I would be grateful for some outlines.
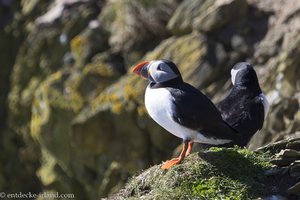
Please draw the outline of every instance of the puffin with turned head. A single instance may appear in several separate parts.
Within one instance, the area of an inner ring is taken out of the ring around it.
[[[219,103],[218,108],[220,111],[224,120],[239,132],[239,139],[237,144],[240,146],[246,146],[250,140],[253,135],[263,127],[264,120],[268,112],[269,108],[269,104],[265,96],[260,87],[258,79],[255,71],[252,65],[246,62],[242,62],[235,64],[231,71],[231,79],[233,86],[228,96],[223,100]]]
[[[145,105],[148,112],[152,119],[169,132],[183,140],[183,147],[179,157],[167,161],[162,165],[161,169],[168,169],[172,166],[180,163],[186,155],[190,154],[194,142],[217,145],[235,142],[237,131],[224,121],[219,111],[208,97],[192,86],[184,82],[180,73],[176,65],[172,62],[168,60],[156,60],[149,62],[144,62],[139,64],[133,68],[133,72],[149,80],[150,82],[145,93]]]

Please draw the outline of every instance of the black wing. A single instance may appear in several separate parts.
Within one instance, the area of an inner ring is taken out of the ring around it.
[[[264,120],[264,108],[263,104],[260,99],[257,95],[252,94],[245,90],[237,90],[233,88],[230,94],[223,100],[219,103],[218,108],[220,111],[224,120],[235,129],[239,132],[244,145],[246,145],[255,133],[262,128]]]
[[[236,136],[236,132],[231,126],[224,122],[219,111],[211,101],[211,100],[195,88],[190,85],[186,83],[176,87],[168,88],[171,92],[174,97],[173,102],[174,104],[173,119],[178,123],[185,127],[195,130],[197,130],[203,134],[208,137],[233,140]]]

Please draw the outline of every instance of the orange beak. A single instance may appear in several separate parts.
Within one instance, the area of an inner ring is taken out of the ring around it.
[[[133,72],[139,75],[142,75],[142,71],[143,67],[144,67],[148,64],[150,63],[147,61],[144,62],[140,63],[133,68]]]

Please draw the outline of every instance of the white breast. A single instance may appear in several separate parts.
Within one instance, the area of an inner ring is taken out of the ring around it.
[[[217,139],[209,138],[205,137],[197,131],[190,129],[184,127],[175,122],[172,118],[172,114],[174,111],[174,106],[176,106],[172,103],[174,98],[168,90],[164,88],[158,88],[152,89],[147,87],[145,95],[145,105],[148,112],[152,119],[165,129],[174,135],[183,139],[190,139],[195,142],[211,144],[223,144],[228,142],[231,140]]]

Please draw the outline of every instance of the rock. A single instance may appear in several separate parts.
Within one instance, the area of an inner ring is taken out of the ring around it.
[[[111,188],[107,188],[111,183],[107,186],[99,190],[95,186],[101,183],[103,184],[102,179],[106,172],[105,167],[110,165],[110,161],[105,159],[105,155],[98,155],[97,149],[105,148],[99,142],[99,137],[95,138],[97,131],[87,134],[81,139],[73,132],[72,125],[72,121],[85,104],[89,104],[96,95],[100,93],[120,76],[118,73],[98,60],[84,67],[82,71],[75,69],[62,70],[53,74],[41,84],[35,93],[32,110],[31,131],[31,135],[39,144],[43,150],[49,152],[52,156],[44,157],[46,161],[39,170],[39,175],[44,185],[56,190],[60,189],[57,185],[61,185],[66,188],[66,191],[72,192],[73,187],[80,187],[80,189],[76,189],[80,195],[76,197],[84,199],[88,198],[92,199],[97,196],[107,194],[102,192],[109,192]],[[86,141],[89,149],[93,149],[89,152],[83,152],[77,148],[80,146],[83,150],[87,150],[83,147]],[[94,181],[98,183],[94,186],[90,186],[84,187],[88,181]],[[64,181],[67,175],[72,182],[77,183],[73,186],[69,186],[68,181]],[[101,170],[97,167],[99,163],[94,161],[96,159],[102,160],[103,164]],[[119,181],[122,174],[117,172],[119,178],[114,179]],[[95,173],[99,179],[95,179]],[[90,145],[95,143],[95,147]]]
[[[76,29],[80,27],[80,24],[77,24],[79,22],[73,19],[75,18],[79,19],[80,15],[80,14],[77,13],[77,15],[72,12],[72,9],[77,8],[77,12],[78,11],[84,15],[81,16],[86,17],[91,17],[92,14],[95,18],[96,16],[95,14],[99,12],[99,8],[97,4],[91,1],[77,0],[57,0],[52,3],[52,4],[48,11],[41,16],[40,16],[36,19],[35,24],[38,26],[52,26],[56,24],[57,22],[64,23],[68,23],[65,21],[72,19],[72,20],[68,22],[69,24],[69,28],[68,26],[64,27],[67,29],[72,27],[70,26],[76,27],[73,25],[77,25]],[[70,28],[69,30],[64,30],[68,33],[70,32]],[[86,23],[81,23],[84,24]]]
[[[231,41],[231,45],[232,47],[235,51],[240,53],[243,54],[248,55],[246,54],[250,51],[248,45],[245,41],[245,39],[240,36],[236,35],[232,37]]]
[[[107,198],[109,199],[136,198],[148,199],[175,198],[175,199],[184,197],[188,199],[201,198],[215,198],[217,194],[223,198],[256,199],[263,198],[274,195],[274,188],[278,188],[285,184],[275,181],[271,177],[267,178],[262,174],[272,166],[268,163],[268,155],[254,153],[245,149],[233,148],[212,148],[207,151],[197,154],[193,154],[185,159],[182,164],[177,165],[166,171],[160,169],[160,165],[153,166],[132,178],[120,192]],[[276,194],[285,198],[285,192],[279,189]]]
[[[266,146],[262,148],[258,149],[258,151],[266,151],[271,153],[274,154],[273,158],[270,162],[275,165],[282,167],[283,166],[288,166],[290,165],[300,158],[300,154],[299,151],[291,149],[288,149],[287,146],[292,146],[289,144],[294,144],[293,147],[296,148],[296,144],[298,144],[299,140],[298,138],[294,138],[296,139],[285,140],[269,145]]]
[[[95,54],[105,50],[108,50],[109,46],[108,45],[108,32],[100,25],[99,21],[95,20],[91,20],[93,21],[90,21],[88,27],[79,34],[76,36],[71,40],[71,51],[74,58],[76,62],[76,66],[80,68],[81,67],[82,67],[86,64],[91,61],[91,59]]]
[[[6,104],[7,98],[9,91],[9,77],[13,68],[13,65],[16,54],[16,50],[18,47],[18,42],[21,42],[21,36],[17,36],[15,39],[13,35],[12,34],[12,30],[8,31],[4,31],[5,27],[8,27],[9,21],[10,16],[12,15],[13,9],[8,7],[8,10],[6,14],[1,12],[0,15],[1,20],[0,21],[0,49],[3,49],[3,53],[0,55],[0,59],[2,64],[2,66],[0,70],[0,105],[4,105],[0,107],[0,125],[1,129],[4,128],[7,115],[7,108]],[[0,10],[5,9],[5,6],[1,5],[0,6]],[[3,19],[8,18],[7,21]]]
[[[203,0],[198,0],[194,1],[190,0],[184,0],[178,7],[170,20],[168,24],[168,29],[172,31],[174,34],[179,35],[185,34],[190,32],[193,30],[197,30],[205,32],[212,32],[216,30],[229,23],[233,19],[239,19],[243,18],[246,14],[247,8],[247,2],[243,0],[242,1],[230,0],[207,1]]]
[[[295,159],[300,158],[300,152],[296,151],[297,150],[287,149],[283,149],[285,150],[281,150],[278,154],[276,154],[277,157],[286,158],[293,158]]]
[[[108,1],[99,18],[106,28],[110,33],[109,43],[115,51],[119,51],[123,53],[126,62],[129,66],[141,59],[145,52],[153,48],[163,39],[168,35],[168,33],[165,27],[171,15],[175,9],[177,4],[176,0],[164,1],[165,0],[147,1],[141,1],[135,0],[131,1],[127,0],[117,0],[115,1]]]
[[[79,94],[85,101],[85,102],[89,102],[91,101],[108,86],[114,83],[122,74],[122,72],[120,72],[119,66],[116,66],[118,61],[116,59],[115,63],[109,63],[109,57],[113,55],[108,55],[98,54],[99,57],[91,62],[85,66],[81,73],[80,73],[74,78],[74,82],[76,82],[77,89]]]
[[[298,1],[291,1],[288,6],[284,6],[284,10],[279,9],[284,4],[278,2],[272,6],[261,3],[257,4],[258,8],[273,13],[269,18],[270,23],[266,36],[258,45],[254,53],[254,62],[261,62],[258,57],[266,55],[263,60],[264,69],[261,72],[261,79],[265,80],[263,84],[267,91],[272,91],[273,95],[275,90],[278,95],[276,98],[276,103],[270,106],[272,111],[266,119],[265,128],[253,138],[251,148],[257,147],[272,141],[273,142],[289,137],[289,135],[294,134],[299,126],[299,122],[293,118],[297,115],[297,104],[299,104],[299,89],[296,77],[299,77],[299,71],[294,68],[298,65],[298,60],[295,55],[299,50],[299,38],[298,33],[300,29],[299,23],[297,21],[298,12],[300,5]],[[270,74],[266,73],[273,68],[274,73]],[[264,53],[261,51],[275,51],[271,53]],[[291,107],[292,113],[285,108]],[[297,98],[298,103],[292,101]],[[293,109],[294,105],[296,109]]]
[[[300,60],[294,59],[292,58],[295,58],[295,54],[299,53],[300,49],[299,50],[300,37],[296,37],[293,42],[292,46],[287,47],[286,51],[281,53],[280,58],[280,65],[278,69],[279,73],[283,75],[284,78],[282,80],[279,87],[280,87],[281,96],[288,97],[292,96],[295,92],[298,79],[300,72],[295,66],[297,66],[300,61]]]
[[[121,166],[120,164],[116,162],[112,162],[109,167],[107,171],[105,172],[104,177],[102,183],[100,187],[100,193],[103,194],[108,194],[113,192],[117,192],[121,186],[119,181],[119,178],[122,177],[122,171]],[[119,183],[119,184],[116,185],[116,183]]]
[[[173,34],[177,35],[181,35],[186,34],[192,32],[193,28],[192,24],[196,17],[198,17],[206,8],[212,4],[212,2],[211,1],[199,0],[184,0],[177,8],[169,21],[167,25],[167,27]]]
[[[219,148],[213,147],[208,150],[199,152],[198,154],[193,154],[185,159],[181,164],[177,165],[166,171],[160,169],[160,165],[154,166],[135,176],[125,185],[125,187],[116,194],[109,197],[108,199],[135,198],[151,199],[156,198],[180,198],[183,196],[186,198],[214,198],[216,194],[220,195],[225,198],[230,198],[231,193],[237,195],[239,199],[269,199],[277,197],[283,199],[298,199],[293,195],[299,195],[297,181],[294,177],[295,174],[291,174],[289,169],[299,164],[293,164],[288,167],[272,167],[270,163],[270,153],[269,149],[274,149],[278,148],[278,143],[268,145],[268,148],[262,149],[259,152],[255,153],[245,149],[241,149],[237,147],[233,148]],[[243,183],[247,185],[244,190],[238,189],[235,187],[243,187]],[[227,178],[226,184],[222,183],[224,176]],[[254,185],[255,185],[255,191],[248,193]],[[280,142],[286,144],[290,142],[286,140]],[[299,142],[299,138],[294,140]],[[258,186],[262,190],[257,190]]]
[[[290,168],[272,168],[268,170],[266,170],[264,174],[267,176],[274,176],[283,175],[287,173],[289,169]]]
[[[0,188],[7,193],[16,191],[23,192],[31,191],[34,192],[39,192],[41,189],[41,184],[39,180],[36,176],[36,171],[39,165],[39,149],[37,145],[33,143],[30,137],[18,134],[16,130],[20,130],[17,124],[9,124],[8,119],[11,113],[8,107],[8,96],[12,87],[11,80],[11,76],[14,69],[14,65],[20,47],[27,35],[29,24],[34,17],[45,11],[45,7],[50,3],[46,2],[40,2],[38,8],[31,12],[24,15],[22,7],[25,1],[0,1],[0,48],[1,52],[0,59],[1,63],[0,72],[0,147],[0,162],[2,163],[0,169]]]
[[[284,172],[284,174],[288,174],[291,177],[295,178],[295,180],[299,179],[300,175],[299,155],[299,151],[294,150],[286,148],[287,146],[291,146],[296,147],[297,143],[299,148],[299,138],[293,138],[295,139],[285,140],[281,141],[274,144],[267,145],[266,147],[260,149],[259,151],[276,152],[281,151],[273,156],[274,159],[269,162],[278,166],[277,167],[272,169],[268,170],[266,175],[273,175],[277,176],[280,174],[282,177],[282,172]],[[295,182],[294,181],[293,186],[286,188],[287,190],[286,192],[290,195],[300,195],[299,190],[299,183]]]
[[[287,190],[287,193],[293,195],[297,195],[299,198],[300,194],[300,183],[297,183],[297,184],[291,187]]]
[[[292,166],[290,168],[290,175],[294,177],[300,177],[300,164],[299,163],[300,160],[298,160],[298,162],[296,161],[294,161]],[[296,164],[295,165],[296,162],[298,163]]]
[[[274,159],[269,162],[277,166],[281,167],[288,166],[292,163],[293,163],[295,159],[291,158],[287,158],[283,159]]]
[[[67,40],[73,37],[80,32],[89,21],[98,14],[99,10],[93,3],[87,2],[77,2],[79,3],[65,8],[62,15],[59,19],[46,24],[35,21],[37,15],[45,11],[40,8],[46,8],[50,3],[39,3],[38,7],[27,8],[23,11],[27,16],[17,15],[20,21],[24,22],[26,30],[30,32],[24,36],[24,42],[19,41],[20,43],[18,47],[12,55],[16,54],[16,58],[10,76],[10,89],[7,102],[8,102],[7,110],[9,111],[7,122],[8,131],[6,135],[16,135],[15,138],[11,137],[6,140],[12,140],[7,143],[7,151],[2,152],[16,158],[22,158],[22,161],[15,160],[6,167],[10,169],[7,173],[8,177],[15,176],[14,181],[22,180],[28,183],[25,187],[9,181],[9,184],[14,186],[14,190],[23,191],[41,191],[42,183],[36,178],[36,172],[39,167],[41,150],[33,140],[30,131],[30,126],[36,122],[31,120],[32,116],[31,106],[34,98],[34,94],[42,80],[63,66],[63,57],[68,50],[68,45],[61,40],[61,35],[67,34]],[[12,30],[14,32],[11,36],[18,38],[19,33],[24,28],[20,26]],[[83,102],[79,100],[76,104],[71,105],[77,108]],[[61,113],[62,118],[69,116],[70,113]],[[0,187],[4,189],[11,190],[6,186]],[[62,154],[62,159],[69,157]],[[59,155],[60,150],[66,150],[63,148],[57,150]],[[47,116],[47,111],[42,110],[41,112],[46,112],[45,116]],[[62,180],[67,180],[65,176]],[[17,167],[11,167],[12,164]],[[83,195],[83,198],[87,197]]]
[[[66,7],[61,14],[62,14],[58,21],[52,19],[41,18],[47,21],[37,20],[25,41],[19,49],[17,57],[11,77],[11,88],[8,99],[9,103],[9,124],[17,133],[28,134],[29,130],[29,123],[31,112],[31,105],[35,91],[40,83],[45,77],[54,72],[63,66],[63,57],[69,48],[65,43],[61,43],[59,37],[60,39],[61,34],[67,34],[67,38],[71,38],[78,34],[84,27],[84,24],[86,24],[99,13],[99,8],[92,2],[78,1],[76,5],[74,0],[71,4],[61,2],[63,7]],[[55,14],[55,8],[60,1],[56,1],[51,8],[54,10],[49,10],[48,14],[43,15],[49,17],[51,13]],[[64,29],[59,29],[59,27],[64,27]],[[76,13],[72,11],[76,9]]]
[[[299,152],[300,150],[300,142],[298,141],[291,141],[293,142],[289,142],[286,146],[286,148],[291,149],[293,149]]]
[[[216,30],[220,28],[230,22],[231,20],[236,19],[241,19],[246,15],[247,9],[247,2],[243,0],[242,1],[236,0],[218,0],[213,3],[213,4],[209,6],[194,20],[193,25],[194,29],[205,32],[211,32]]]

